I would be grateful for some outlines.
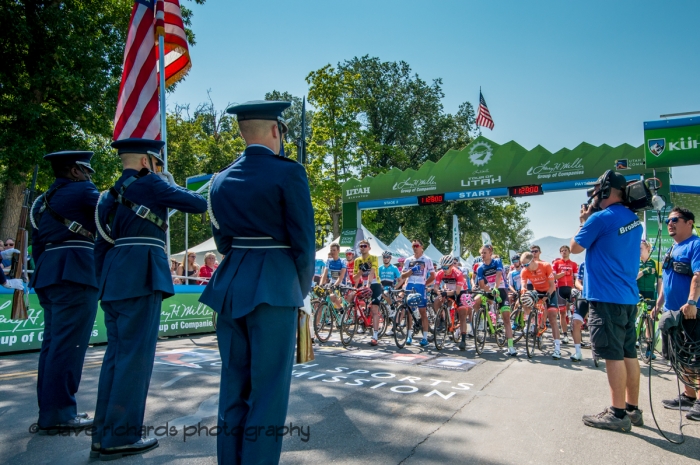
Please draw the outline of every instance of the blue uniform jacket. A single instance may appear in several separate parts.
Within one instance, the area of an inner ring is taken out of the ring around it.
[[[277,156],[265,147],[252,146],[234,163],[216,176],[209,191],[213,211],[220,228],[213,227],[213,234],[219,253],[226,255],[199,300],[218,312],[232,312],[232,318],[242,317],[264,302],[272,306],[302,306],[304,297],[309,293],[314,272],[315,256],[314,217],[306,172],[302,165],[292,160]],[[291,248],[231,248],[233,237],[271,237],[276,241],[286,244]],[[231,308],[224,308],[224,301],[228,301]]]
[[[36,265],[30,281],[30,287],[38,289],[65,282],[81,284],[97,288],[93,249],[84,247],[57,248],[46,251],[46,244],[56,244],[68,241],[90,241],[87,237],[71,232],[66,225],[60,223],[46,211],[38,213],[44,201],[40,199],[35,203],[32,214],[39,229],[32,229],[32,256]],[[51,196],[49,204],[55,212],[69,220],[77,222],[94,235],[96,230],[94,214],[99,195],[94,183],[87,181],[75,182],[65,178],[57,178],[47,193],[59,186],[63,186]]]
[[[98,234],[95,250],[95,263],[99,287],[99,298],[104,301],[113,301],[145,296],[161,290],[164,299],[175,294],[165,248],[145,245],[130,245],[116,248]],[[206,200],[202,196],[184,188],[171,186],[155,175],[149,174],[133,182],[125,191],[124,195],[128,200],[148,208],[160,218],[165,219],[169,208],[188,213],[202,213],[206,211]],[[165,242],[166,233],[152,222],[137,216],[134,211],[116,202],[113,196],[108,193],[103,195],[98,207],[99,221],[102,226],[109,224],[108,219],[110,213],[115,206],[116,210],[111,226],[111,238],[147,237],[159,239]],[[118,192],[125,180],[138,173],[134,170],[125,170],[115,186]]]

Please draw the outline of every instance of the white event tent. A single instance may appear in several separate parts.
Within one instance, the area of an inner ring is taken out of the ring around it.
[[[412,244],[410,240],[402,233],[401,228],[399,228],[399,234],[389,246],[393,254],[402,257],[407,258],[413,255]]]
[[[433,261],[434,265],[437,265],[444,254],[435,247],[432,243],[432,241],[430,241],[428,247],[424,247],[424,254],[430,258]]]

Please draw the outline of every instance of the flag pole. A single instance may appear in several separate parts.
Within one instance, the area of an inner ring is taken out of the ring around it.
[[[159,82],[160,106],[161,128],[161,135],[162,139],[165,144],[163,148],[164,171],[168,172],[167,141],[166,114],[166,102],[165,93],[166,89],[165,82],[164,35],[159,34]],[[170,228],[168,227],[166,234],[166,252],[169,260],[171,255],[170,238]],[[166,223],[169,227],[169,215],[166,215]]]

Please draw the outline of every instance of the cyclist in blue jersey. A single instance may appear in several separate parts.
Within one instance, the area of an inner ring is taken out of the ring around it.
[[[480,253],[482,262],[477,269],[477,282],[481,290],[488,292],[497,288],[501,301],[499,310],[502,317],[508,343],[508,350],[507,354],[511,356],[517,356],[517,352],[513,346],[513,333],[510,320],[510,308],[508,304],[508,297],[503,278],[503,265],[500,259],[493,258],[493,250],[490,245],[486,245],[481,248]],[[481,299],[477,299],[474,311],[478,311],[481,305]]]
[[[323,285],[330,282],[334,286],[347,285],[347,265],[345,260],[339,257],[340,247],[336,242],[330,245],[330,257],[326,263],[322,275],[320,285]],[[341,298],[334,292],[330,294],[330,298],[336,309],[340,309],[342,305]]]
[[[419,307],[423,336],[420,345],[424,347],[427,346],[432,338],[429,334],[429,324],[426,309],[427,302],[425,288],[434,282],[435,277],[435,273],[432,260],[423,254],[423,244],[419,239],[413,239],[412,244],[414,255],[405,261],[404,270],[401,275],[401,279],[407,279],[406,290],[408,292],[412,291],[421,295],[421,302]],[[412,329],[408,329],[406,344],[412,344]],[[407,328],[412,328],[413,326],[411,313],[408,312]]]
[[[392,255],[390,251],[386,251],[382,253],[383,265],[378,268],[378,272],[380,281],[383,287],[395,287],[397,284],[397,282],[401,276],[401,272],[399,271],[397,267],[391,264]]]
[[[511,259],[512,266],[507,276],[507,285],[512,294],[511,297],[511,304],[514,304],[516,299],[522,288],[521,278],[521,274],[522,270],[520,259],[518,256],[512,256]]]

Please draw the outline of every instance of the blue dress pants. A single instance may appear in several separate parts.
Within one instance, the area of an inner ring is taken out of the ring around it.
[[[279,463],[283,438],[268,433],[282,428],[286,420],[291,380],[291,375],[295,354],[297,309],[292,307],[278,307],[261,304],[245,316],[233,319],[227,314],[219,315],[217,326],[217,335],[222,364],[218,424],[220,431],[217,437],[218,464],[241,464],[250,465]]]

